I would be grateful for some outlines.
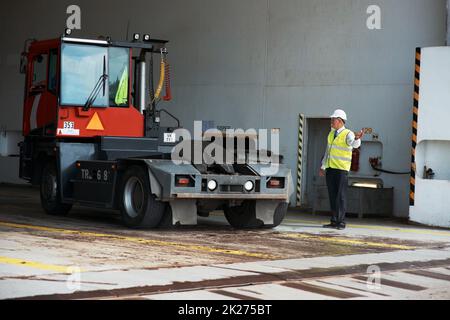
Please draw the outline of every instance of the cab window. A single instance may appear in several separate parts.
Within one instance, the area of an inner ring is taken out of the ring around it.
[[[93,107],[129,107],[129,76],[130,48],[96,46],[81,44],[75,44],[63,43],[61,52],[61,83],[60,87],[61,97],[61,105],[72,105],[77,106],[84,105],[90,96],[95,96]],[[103,77],[107,74],[107,80]]]
[[[35,92],[39,91],[43,91],[46,87],[47,69],[47,61],[48,55],[46,54],[42,54],[35,56],[33,60],[33,74],[31,86],[30,91]]]
[[[128,82],[129,76],[129,48],[124,48],[110,47],[109,50],[109,103],[110,106],[128,106],[129,86]]]
[[[48,91],[49,91],[56,94],[57,78],[57,63],[58,53],[56,49],[50,51],[49,60],[48,82]]]
[[[97,95],[95,100],[92,105],[95,107],[108,107],[108,86],[103,83],[102,76],[106,68],[107,48],[95,46],[74,44],[63,44],[61,50],[61,105],[66,105],[83,106],[88,99],[88,97],[96,91]],[[97,87],[100,86],[100,90],[96,90]]]

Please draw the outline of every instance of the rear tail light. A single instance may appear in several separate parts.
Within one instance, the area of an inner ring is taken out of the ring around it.
[[[187,178],[179,178],[178,180],[178,184],[182,185],[186,185],[189,184],[189,179]]]
[[[280,189],[284,188],[284,178],[271,178],[267,183],[267,188],[276,188]]]
[[[192,177],[188,176],[183,176],[177,175],[175,178],[175,186],[178,187],[194,187],[195,185],[195,181]]]
[[[269,187],[280,187],[281,183],[279,180],[271,179],[269,182]]]

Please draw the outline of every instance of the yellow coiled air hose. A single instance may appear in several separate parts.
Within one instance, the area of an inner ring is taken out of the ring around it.
[[[156,92],[154,98],[152,102],[153,102],[160,98],[160,97],[164,83],[165,77],[165,62],[163,57],[161,58],[160,69],[160,77]]]

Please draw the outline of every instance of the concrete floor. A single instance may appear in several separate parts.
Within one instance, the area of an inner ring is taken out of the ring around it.
[[[221,213],[217,212],[208,218],[200,218],[198,226],[173,230],[131,230],[122,226],[118,214],[114,212],[75,207],[68,217],[54,217],[45,215],[40,208],[38,190],[28,187],[0,185],[0,299],[28,298],[45,299],[221,299],[450,299],[450,231],[409,225],[390,219],[348,219],[348,229],[341,231],[324,229],[320,226],[328,221],[326,217],[290,212],[282,225],[273,230],[237,231],[228,226]]]

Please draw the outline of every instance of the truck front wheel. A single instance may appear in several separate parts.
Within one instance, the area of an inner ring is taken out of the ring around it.
[[[131,166],[125,173],[122,180],[122,194],[120,204],[120,209],[122,214],[122,218],[126,226],[133,228],[154,228],[158,226],[163,216],[165,208],[165,204],[155,199],[155,197],[151,192],[148,175],[145,169],[139,166]]]
[[[225,216],[230,225],[235,228],[240,229],[270,228],[276,227],[281,223],[284,218],[288,208],[288,204],[284,202],[280,202],[277,206],[273,214],[273,224],[265,224],[259,219],[257,219],[257,211],[256,201],[252,200],[248,200],[243,202],[240,206],[234,207],[228,207],[224,209]]]
[[[56,165],[53,161],[48,161],[44,166],[41,177],[40,188],[40,194],[41,204],[45,212],[50,215],[66,215],[70,210],[72,206],[71,204],[61,203],[61,196],[59,186]]]

